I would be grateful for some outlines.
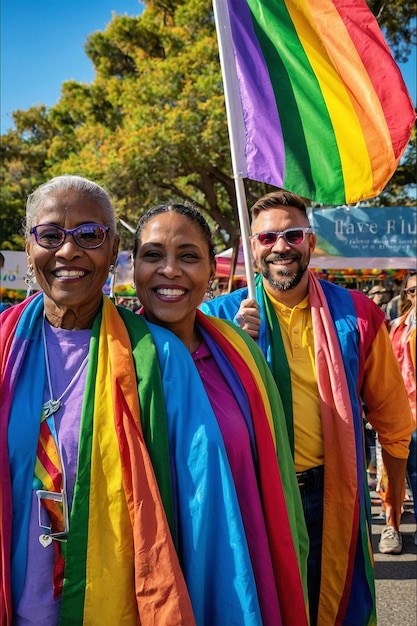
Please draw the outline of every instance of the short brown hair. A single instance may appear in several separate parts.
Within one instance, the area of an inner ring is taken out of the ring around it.
[[[262,210],[271,209],[280,206],[293,206],[300,210],[305,216],[308,219],[305,203],[300,196],[291,192],[284,190],[277,190],[269,193],[257,200],[250,210],[251,217],[251,221],[254,221]]]

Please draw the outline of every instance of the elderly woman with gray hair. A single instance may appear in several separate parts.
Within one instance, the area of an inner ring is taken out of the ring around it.
[[[43,184],[28,197],[26,216],[26,250],[28,258],[28,283],[35,277],[42,291],[1,314],[1,413],[0,460],[1,624],[16,626],[34,624],[53,626],[60,624],[109,625],[166,624],[194,624],[193,614],[152,467],[142,435],[141,416],[151,421],[169,409],[170,396],[163,387],[163,378],[170,368],[160,355],[167,340],[178,347],[177,362],[186,381],[188,363],[181,364],[182,344],[161,328],[151,329],[144,319],[114,305],[101,291],[116,262],[119,242],[112,203],[104,188],[82,177],[64,175]],[[177,382],[175,403],[181,402],[181,382]]]

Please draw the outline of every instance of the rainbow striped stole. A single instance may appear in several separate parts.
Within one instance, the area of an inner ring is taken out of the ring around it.
[[[78,469],[70,520],[60,621],[62,626],[76,623],[90,625],[97,623],[98,615],[102,625],[149,623],[175,626],[195,623],[187,591],[172,541],[152,467],[141,432],[137,382],[127,324],[132,328],[130,334],[149,336],[149,331],[143,320],[133,314],[123,321],[113,304],[103,296],[103,306],[93,325],[86,385],[80,428]],[[30,502],[39,426],[25,439],[15,428],[7,433],[7,423],[13,424],[16,402],[22,389],[32,390],[33,366],[37,358],[40,371],[43,357],[42,349],[32,339],[40,335],[43,306],[42,294],[14,312],[9,326],[14,332],[14,339],[10,343],[2,334],[2,346],[7,343],[10,347],[2,375],[2,391],[9,400],[10,410],[2,414],[2,429],[10,446],[10,457],[27,469],[14,477],[14,490],[29,490],[24,502],[18,502],[7,479],[8,473],[2,474],[1,509],[2,570],[5,574],[2,591],[2,604],[7,607],[7,624],[11,623],[11,590],[17,577],[24,580],[25,559],[16,558],[11,551],[11,529],[7,525],[7,519],[11,519],[12,501],[15,508],[23,507],[13,518],[15,537],[27,537],[27,508]],[[30,424],[34,415],[39,415],[43,396],[43,385],[28,415]],[[12,553],[12,572],[3,556]],[[8,447],[1,446],[6,453],[1,466],[7,467]],[[33,357],[30,369],[24,364]],[[25,458],[33,459],[33,464],[26,464]],[[12,354],[17,358],[10,364]]]
[[[217,363],[227,378],[227,369],[231,366],[238,376],[242,387],[247,395],[254,429],[263,506],[281,612],[284,623],[307,624],[306,607],[306,573],[305,568],[308,542],[303,517],[298,485],[296,480],[282,405],[270,372],[258,347],[245,333],[229,322],[212,317],[205,316],[201,311],[197,311],[197,321]],[[286,572],[286,584],[283,586],[282,571]],[[287,594],[290,587],[292,594]]]
[[[375,620],[375,596],[372,547],[370,540],[371,517],[368,486],[366,481],[361,404],[357,393],[363,379],[364,355],[368,354],[375,337],[383,323],[384,315],[381,311],[370,310],[371,301],[358,292],[352,292],[325,281],[318,281],[310,273],[312,316],[318,364],[317,371],[319,388],[325,399],[323,423],[326,465],[325,488],[325,526],[323,534],[324,550],[322,589],[325,613],[319,614],[319,622],[330,626],[344,621],[360,626],[373,624]],[[275,316],[272,306],[267,312],[268,300],[263,294],[262,275],[256,277],[256,299],[260,309],[261,325],[258,343],[266,359],[281,392],[289,430],[293,432],[291,393],[286,393],[291,383],[291,376],[278,325],[270,325]],[[234,319],[242,300],[248,297],[246,288],[204,304],[202,309],[226,319]],[[333,547],[338,543],[340,549],[336,552]]]
[[[329,204],[353,203],[379,194],[393,174],[408,143],[415,119],[414,108],[397,65],[394,61],[377,23],[364,0],[227,0],[229,26],[221,24],[225,39],[230,37],[236,63],[236,95],[233,100],[233,115],[242,119],[242,137],[237,149],[240,171],[249,178],[291,190],[310,199]]]
[[[34,483],[36,488],[52,492],[61,493],[63,487],[62,482],[62,470],[61,461],[55,437],[51,429],[49,420],[46,417],[44,411],[42,411],[39,438],[37,449],[34,476]],[[49,513],[52,533],[63,532],[65,524],[62,505],[50,500],[43,499],[42,504]]]
[[[355,304],[347,290],[316,279],[314,275],[310,274],[310,298],[316,358],[317,378],[321,407],[326,467],[325,484],[322,579],[318,622],[324,625],[346,622],[369,626],[375,623],[375,596],[372,548],[370,539],[369,494],[366,482],[362,427],[362,415],[356,387],[360,375],[357,345],[358,337]],[[277,323],[270,327],[268,332],[271,345],[271,367],[278,383],[289,376],[289,368]],[[262,316],[270,320],[276,316],[266,296],[261,299]],[[377,328],[369,328],[367,340],[371,343]],[[334,547],[337,542],[348,548],[335,552]],[[264,307],[271,307],[270,311],[265,313]],[[336,331],[334,319],[338,320]]]
[[[52,417],[47,418],[42,408],[41,420],[34,475],[34,489],[60,494],[61,498],[65,498],[62,477],[62,468],[54,422]],[[40,506],[45,509],[48,515],[51,534],[62,533],[66,530],[64,511],[65,502],[59,500],[42,497],[40,501]],[[54,540],[55,560],[53,575],[54,598],[58,597],[62,592],[65,563],[62,552],[62,543]]]

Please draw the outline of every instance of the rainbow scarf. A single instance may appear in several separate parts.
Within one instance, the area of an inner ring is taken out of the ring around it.
[[[198,374],[185,408],[167,406],[167,429],[170,449],[162,454],[155,439],[146,439],[154,466],[171,467],[174,504],[175,536],[179,555],[198,624],[215,624],[258,625],[262,623],[245,534],[232,475],[220,429]],[[306,624],[306,561],[308,541],[280,399],[270,372],[257,346],[246,334],[227,322],[208,318],[197,310],[197,323],[213,355],[243,410],[256,459],[266,524],[283,624]],[[178,368],[177,356],[166,347],[159,355],[161,364],[167,359],[175,359]],[[175,386],[175,381],[163,380],[167,397],[169,387]],[[153,430],[152,425],[144,423],[144,436]]]
[[[231,78],[230,105],[237,131],[234,138],[238,172],[249,178],[294,191],[303,196],[328,204],[352,203],[378,195],[392,176],[408,143],[415,119],[414,108],[398,67],[394,61],[377,23],[364,0],[226,0],[227,9],[223,10],[223,0],[213,0],[221,17],[218,26],[219,38],[237,64],[227,68]]]
[[[306,562],[308,551],[308,542],[297,481],[295,475],[282,404],[274,382],[263,356],[249,336],[231,323],[215,318],[209,318],[197,310],[197,320],[201,331],[220,369],[224,373],[226,380],[233,380],[232,369],[235,373],[235,393],[237,397],[241,394],[246,395],[249,408],[245,416],[246,422],[250,424],[249,432],[253,438],[252,446],[257,452],[258,470],[261,496],[280,606],[284,624],[301,624],[305,622],[306,616],[304,605],[306,586]],[[282,584],[282,571],[286,572],[285,585]]]
[[[66,553],[65,577],[62,595],[60,624],[96,624],[98,617],[101,624],[111,626],[120,623],[121,614],[126,624],[194,625],[193,615],[140,427],[141,410],[164,412],[161,380],[153,339],[144,321],[126,310],[120,314],[110,300],[104,297],[102,308],[93,324],[88,369],[80,429],[78,466]],[[1,563],[1,605],[2,625],[12,623],[12,604],[19,602],[25,578],[27,534],[44,383],[44,355],[41,338],[41,327],[43,316],[43,295],[39,294],[2,314],[1,339],[2,358],[1,377],[1,489],[0,493]],[[152,406],[139,407],[137,379],[145,398],[158,397]],[[147,358],[140,359],[145,349]]]
[[[358,392],[362,385],[365,356],[384,320],[384,312],[375,309],[369,299],[325,281],[320,281],[310,272],[309,293],[315,342],[317,379],[322,415],[325,456],[324,516],[322,576],[318,623],[325,626],[345,623],[360,626],[375,624],[376,617],[373,560],[371,540],[371,515],[363,437],[362,408]],[[289,435],[293,442],[291,377],[279,326],[273,307],[263,288],[262,275],[256,278],[256,299],[260,309],[261,325],[258,342],[277,383],[283,403]],[[243,299],[248,298],[246,288],[203,304],[201,308],[207,313],[233,320]]]
[[[41,506],[47,511],[51,533],[66,533],[67,516],[65,499],[63,489],[62,465],[58,447],[58,440],[54,422],[51,416],[47,416],[42,408],[40,423],[40,428],[34,472],[34,484],[38,489],[55,492],[56,496],[62,496],[60,501],[42,498]],[[65,563],[63,556],[60,542],[54,541],[55,559],[53,576],[54,586],[54,598],[59,597],[62,591]]]

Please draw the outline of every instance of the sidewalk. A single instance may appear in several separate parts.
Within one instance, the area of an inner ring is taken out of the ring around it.
[[[412,502],[405,502],[400,530],[402,535],[403,549],[401,555],[380,554],[378,548],[378,544],[381,532],[385,521],[379,517],[381,507],[376,492],[371,492],[372,504],[372,541],[375,563],[376,597],[377,601],[377,626],[417,626],[417,548],[414,544],[413,535],[416,529]]]

